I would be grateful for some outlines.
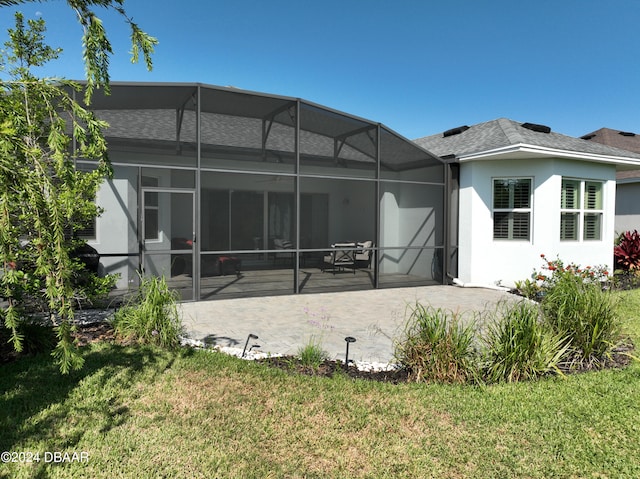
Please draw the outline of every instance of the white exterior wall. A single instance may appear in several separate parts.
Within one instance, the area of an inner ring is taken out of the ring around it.
[[[412,188],[405,185],[385,184],[380,204],[380,213],[381,247],[385,248],[379,261],[380,273],[386,274],[399,272],[403,274],[414,274],[422,277],[431,273],[434,250],[405,250],[404,247],[435,247],[439,242],[436,236],[438,229],[438,222],[443,220],[437,217],[437,209],[434,205],[442,201],[442,194],[440,190],[431,188],[426,196],[423,188],[419,187]]]
[[[627,231],[640,230],[640,182],[634,182],[632,183],[618,183],[616,197],[616,209],[615,230],[617,234]]]
[[[461,164],[460,177],[460,220],[459,278],[462,282],[485,285],[501,284],[505,286],[513,286],[516,281],[529,278],[534,269],[540,269],[542,265],[541,254],[545,254],[549,259],[561,258],[565,263],[572,262],[582,265],[604,265],[611,271],[613,260],[614,217],[615,199],[615,166],[573,161],[536,159],[532,160],[507,160],[475,161]],[[601,241],[560,241],[560,209],[561,183],[563,177],[579,179],[604,181],[603,190],[603,220]],[[531,232],[531,241],[493,240],[492,197],[493,178],[531,177],[533,193]]]
[[[97,204],[105,210],[96,221],[96,239],[87,242],[102,255],[111,254],[138,253],[137,225],[138,197],[137,190],[137,167],[114,166],[114,179],[105,181],[99,188],[96,199]],[[110,257],[106,256],[100,258],[101,272],[105,274],[120,274],[116,288],[126,289],[138,280],[137,273],[139,258],[135,256],[120,256]],[[147,243],[148,249],[169,249],[171,238],[171,205],[166,196],[161,196],[159,207],[163,214],[159,219],[160,237],[158,241]],[[155,262],[150,266],[152,270],[166,270],[170,264],[169,255],[155,257]],[[160,187],[170,185],[169,171],[153,169],[153,176],[157,176]]]
[[[128,252],[138,252],[136,231],[137,225],[137,220],[135,216],[137,209],[137,194],[134,187],[136,180],[135,176],[131,178],[120,178],[106,181],[101,185],[97,193],[96,201],[104,210],[103,214],[96,219],[96,239],[87,242],[92,246],[102,255],[109,254],[122,254]],[[138,266],[138,257],[101,257],[100,262],[101,274],[120,274],[117,286],[121,289],[126,289],[131,283],[136,281],[135,271]],[[127,172],[133,172],[130,168]]]

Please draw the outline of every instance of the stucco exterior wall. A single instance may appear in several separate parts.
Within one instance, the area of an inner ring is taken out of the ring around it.
[[[555,159],[537,159],[533,160],[508,160],[474,161],[461,164],[460,177],[460,221],[459,279],[463,282],[484,285],[500,284],[513,287],[515,281],[529,278],[534,269],[539,269],[542,263],[540,255],[545,254],[549,259],[559,257],[566,262],[574,262],[581,265],[604,265],[611,269],[613,260],[612,243],[614,235],[615,166]],[[602,236],[600,241],[560,241],[560,207],[562,177],[603,181],[603,215]],[[492,195],[493,178],[532,178],[532,211],[530,240],[493,240]]]
[[[137,210],[136,173],[132,168],[121,169],[118,177],[104,182],[98,189],[96,201],[105,210],[96,221],[96,238],[87,242],[92,246],[102,255],[100,259],[100,267],[103,274],[120,274],[117,284],[118,289],[125,289],[136,281],[136,270],[138,266],[138,258],[122,256],[104,256],[138,251],[136,231],[137,227],[137,219],[134,214]]]

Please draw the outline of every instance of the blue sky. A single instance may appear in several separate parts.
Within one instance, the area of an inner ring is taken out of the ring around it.
[[[198,82],[297,97],[385,124],[410,139],[430,135],[464,124],[469,125],[502,117],[548,125],[558,133],[579,136],[603,127],[640,132],[640,0],[538,0],[529,3],[510,0],[326,0],[320,1],[266,0],[173,0],[127,0],[124,5],[137,23],[159,39],[152,72],[130,62],[127,27],[118,17],[97,10],[106,25],[115,51],[111,63],[111,80],[132,81]],[[0,30],[3,44],[17,8],[29,19],[41,15],[48,23],[48,43],[65,49],[61,58],[46,69],[46,74],[78,79],[83,77],[79,24],[63,0],[0,9]]]

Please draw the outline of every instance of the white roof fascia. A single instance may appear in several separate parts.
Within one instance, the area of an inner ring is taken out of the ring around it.
[[[557,158],[576,159],[578,160],[640,167],[640,159],[629,158],[627,157],[603,155],[585,152],[578,152],[526,144],[516,144],[489,150],[457,156],[460,162],[476,160],[500,159],[495,157],[506,156],[512,154],[530,154],[534,156],[553,157]]]

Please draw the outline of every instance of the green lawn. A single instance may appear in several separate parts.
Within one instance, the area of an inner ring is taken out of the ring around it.
[[[215,353],[197,352],[170,353],[150,348],[138,348],[101,344],[86,349],[84,370],[64,378],[46,357],[31,358],[0,367],[0,451],[40,453],[40,462],[0,464],[0,477],[136,477],[268,478],[437,477],[505,477],[640,478],[640,363],[623,370],[611,370],[526,383],[489,386],[395,385],[357,381],[341,376],[330,379],[297,376]],[[618,293],[626,331],[640,345],[640,291]],[[52,463],[53,451],[73,453],[84,462]]]

